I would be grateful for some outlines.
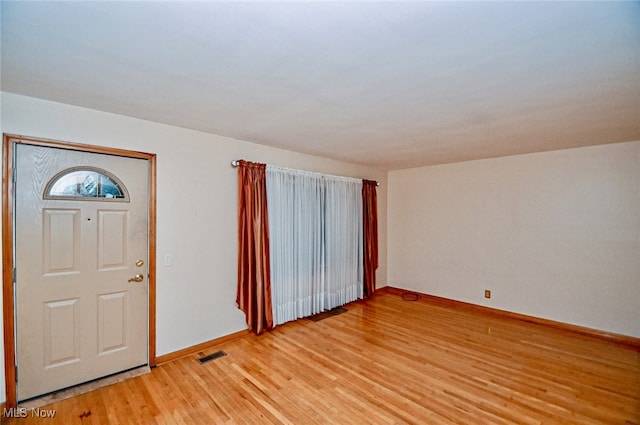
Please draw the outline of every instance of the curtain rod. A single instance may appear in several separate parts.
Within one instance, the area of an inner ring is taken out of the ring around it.
[[[231,162],[231,166],[234,168],[238,167],[241,160],[232,160]],[[380,186],[380,183],[376,181],[376,186]]]

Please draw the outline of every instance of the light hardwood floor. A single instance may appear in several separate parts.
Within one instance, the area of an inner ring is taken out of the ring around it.
[[[599,339],[522,321],[460,309],[453,309],[423,300],[412,302],[392,294],[382,294],[369,301],[350,304],[346,313],[315,322],[304,319],[278,327],[275,331],[258,337],[251,335],[202,352],[160,365],[149,374],[43,407],[56,411],[55,419],[2,419],[7,424],[235,424],[614,424],[640,424],[640,354],[638,350]],[[223,349],[227,356],[200,365],[197,358]]]

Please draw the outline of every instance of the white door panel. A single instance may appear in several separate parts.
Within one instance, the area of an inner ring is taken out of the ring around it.
[[[148,237],[149,165],[147,160],[39,146],[16,145],[15,215],[16,319],[18,382],[18,399],[23,400],[142,365],[148,363],[148,282]],[[117,177],[126,188],[129,199],[106,198],[44,199],[46,183],[65,169],[88,166],[100,168]],[[142,282],[128,281],[136,275],[143,275]]]

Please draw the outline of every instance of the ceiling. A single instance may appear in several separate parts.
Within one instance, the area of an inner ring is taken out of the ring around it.
[[[182,2],[2,2],[2,90],[183,127],[290,150],[388,169],[396,169],[640,139],[640,2]]]

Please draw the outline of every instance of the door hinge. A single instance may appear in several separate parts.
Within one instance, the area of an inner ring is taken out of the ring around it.
[[[15,286],[17,279],[17,271],[15,266],[13,269],[13,283]]]
[[[18,382],[18,367],[19,366],[15,365],[15,381]]]
[[[12,173],[12,179],[14,186],[17,180],[17,169],[18,168],[14,167]]]

